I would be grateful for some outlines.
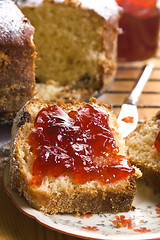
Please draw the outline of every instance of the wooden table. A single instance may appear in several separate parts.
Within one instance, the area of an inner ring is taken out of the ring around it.
[[[142,67],[145,63],[136,63],[134,64],[119,64],[117,72],[116,78],[109,88],[108,91],[98,98],[98,101],[110,104],[112,104],[114,113],[118,116],[120,109],[121,106],[126,98],[130,92],[135,83],[136,80],[140,75]],[[146,120],[153,116],[160,108],[160,49],[155,57],[156,58],[151,59],[155,66],[149,80],[144,88],[142,93],[137,104],[138,106],[139,120],[141,121]]]
[[[2,181],[0,181],[0,236],[0,240],[39,240],[68,240],[66,239],[74,240],[78,239],[78,238],[63,234],[49,229],[41,225],[34,220],[26,216],[17,209],[13,204],[10,198],[6,194],[2,186]],[[136,64],[124,64],[119,65],[115,81],[111,85],[108,90],[108,91],[98,98],[98,102],[104,102],[113,105],[113,111],[118,115],[121,105],[126,97],[129,93],[141,71],[142,64],[138,63]],[[156,56],[153,60],[155,68],[151,75],[150,79],[146,85],[142,94],[138,102],[138,107],[140,122],[151,117],[159,110],[160,106],[160,49]],[[0,157],[0,180],[2,179],[2,172],[8,157]]]

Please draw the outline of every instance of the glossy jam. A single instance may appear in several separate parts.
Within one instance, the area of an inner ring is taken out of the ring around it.
[[[154,144],[156,149],[159,154],[160,152],[160,132],[159,132],[155,140]]]
[[[128,159],[123,156],[118,155],[119,149],[113,137],[113,133],[108,124],[108,115],[105,111],[101,110],[94,105],[86,104],[85,106],[76,111],[70,111],[67,115],[61,108],[56,105],[50,106],[41,110],[38,114],[34,124],[34,128],[28,139],[32,153],[35,159],[33,166],[33,174],[32,183],[39,186],[41,185],[42,179],[45,175],[50,175],[54,177],[58,177],[62,175],[68,175],[78,183],[82,184],[92,180],[97,180],[103,183],[110,183],[124,178],[134,173],[134,169],[130,165]]]
[[[159,16],[159,11],[156,7],[156,1],[154,0],[147,1],[127,0],[117,0],[117,3],[125,10],[119,22],[119,26],[123,29],[123,33],[119,35],[118,40],[118,57],[119,61],[138,61],[145,60],[154,56],[156,52],[158,46],[159,26],[160,19]]]
[[[126,117],[121,120],[124,121],[126,123],[133,123],[134,118],[130,116]]]

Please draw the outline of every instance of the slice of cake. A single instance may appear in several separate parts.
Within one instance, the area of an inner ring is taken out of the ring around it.
[[[49,88],[53,89],[53,85],[48,83],[52,81],[58,83],[58,86],[68,87],[71,96],[66,96],[68,91],[65,89],[59,94],[58,99],[60,98],[66,100],[70,97],[78,99],[87,99],[96,91],[104,90],[107,84],[112,80],[115,75],[116,67],[117,45],[118,25],[120,14],[120,9],[114,0],[107,1],[105,0],[92,0],[94,1],[84,0],[79,1],[75,0],[60,0],[51,1],[53,0],[35,1],[28,0],[23,2],[23,3],[20,7],[25,16],[30,20],[35,29],[34,41],[36,46],[37,53],[36,70],[36,77],[39,83],[47,83],[46,93]],[[40,90],[40,98],[42,97],[40,87],[44,88],[44,84],[39,84],[37,94],[38,98]],[[57,95],[49,93],[50,99],[56,99]],[[77,89],[78,94],[71,93]],[[79,94],[81,90],[83,94]]]
[[[34,30],[34,28],[24,16],[17,6],[11,1],[7,0],[3,1],[0,1],[0,119],[7,119],[12,118],[19,109],[33,96],[33,92],[35,84],[34,64],[35,56],[35,47],[32,41]]]
[[[95,99],[91,99],[90,103],[84,103],[64,104],[63,102],[51,103],[35,100],[29,102],[17,115],[14,121],[12,132],[12,143],[10,165],[11,187],[18,190],[20,194],[26,198],[30,205],[39,210],[53,214],[58,213],[102,213],[107,212],[114,213],[132,210],[132,203],[136,190],[135,178],[140,174],[130,165],[129,161],[125,156],[125,150],[124,141],[119,132],[116,118],[113,114],[110,107],[103,104],[96,104]]]
[[[152,119],[145,122],[139,125],[135,131],[133,132],[126,138],[127,154],[132,164],[136,166],[141,169],[142,173],[142,178],[148,185],[152,186],[155,190],[160,191],[160,112],[158,112]]]

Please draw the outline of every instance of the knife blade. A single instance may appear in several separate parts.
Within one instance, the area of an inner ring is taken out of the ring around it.
[[[140,76],[136,82],[129,96],[125,99],[124,103],[121,108],[117,121],[119,126],[119,129],[122,134],[123,138],[124,138],[130,134],[137,126],[139,118],[138,116],[137,103],[140,95],[145,85],[149,78],[154,67],[154,64],[151,62],[147,63],[142,69],[142,72]]]

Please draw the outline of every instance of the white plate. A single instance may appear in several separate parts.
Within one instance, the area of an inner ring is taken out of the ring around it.
[[[125,240],[132,239],[160,239],[160,194],[155,194],[151,189],[147,187],[142,183],[138,183],[138,191],[135,198],[134,202],[135,210],[127,213],[111,214],[96,214],[92,215],[76,216],[68,214],[58,214],[54,216],[53,215],[45,214],[32,208],[25,200],[24,198],[19,197],[18,193],[11,190],[10,186],[9,171],[9,164],[7,164],[4,170],[3,179],[3,184],[7,194],[11,197],[13,202],[16,206],[19,209],[26,215],[35,219],[40,223],[45,226],[57,231],[79,237],[90,239],[106,240],[121,239]]]

